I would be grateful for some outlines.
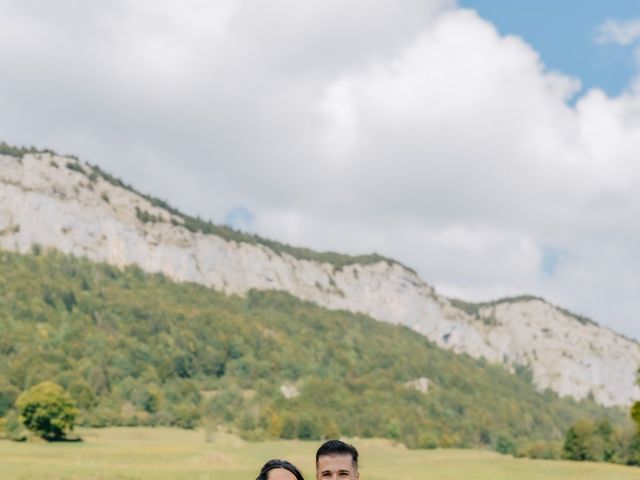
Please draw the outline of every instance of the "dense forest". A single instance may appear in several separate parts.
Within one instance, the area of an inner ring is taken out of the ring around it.
[[[0,250],[0,416],[11,415],[17,395],[40,382],[52,379],[70,393],[80,409],[79,423],[90,426],[125,425],[174,425],[188,428],[221,425],[251,439],[276,437],[314,439],[339,435],[394,438],[412,447],[484,447],[513,452],[541,440],[561,442],[568,428],[581,418],[608,419],[616,426],[624,422],[626,411],[602,408],[593,402],[560,398],[551,391],[537,392],[526,369],[510,374],[502,367],[439,349],[430,341],[407,328],[381,323],[363,315],[324,309],[281,292],[252,291],[245,297],[229,296],[195,284],[177,284],[163,276],[147,274],[134,267],[122,269],[35,248],[28,256]],[[428,377],[430,386],[426,392],[412,387],[411,381]]]

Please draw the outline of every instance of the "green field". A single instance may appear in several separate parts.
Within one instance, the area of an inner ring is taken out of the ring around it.
[[[166,428],[108,428],[104,429],[78,430],[84,441],[80,443],[59,443],[49,444],[38,442],[18,443],[0,440],[0,479],[25,480],[45,479],[54,480],[113,479],[142,480],[185,480],[214,479],[227,480],[254,479],[263,462],[274,457],[287,458],[301,468],[307,479],[314,478],[313,461],[314,453],[320,442],[282,441],[247,443],[232,435],[221,433],[208,434],[203,431],[190,431]],[[640,479],[640,468],[601,464],[517,459],[490,452],[474,450],[408,450],[384,440],[353,440],[361,454],[361,479],[366,480],[389,480],[399,478],[405,480],[508,480],[615,480]]]

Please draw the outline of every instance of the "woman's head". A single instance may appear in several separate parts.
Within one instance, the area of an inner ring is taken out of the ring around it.
[[[284,460],[276,459],[272,459],[265,463],[260,472],[256,480],[304,480],[304,479],[300,471],[292,464]]]

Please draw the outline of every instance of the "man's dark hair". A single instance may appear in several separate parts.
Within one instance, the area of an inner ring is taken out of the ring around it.
[[[351,455],[353,464],[358,467],[358,457],[359,455],[357,450],[354,446],[339,440],[328,440],[320,446],[316,453],[316,466],[320,457],[334,455]]]
[[[277,459],[272,459],[265,463],[262,468],[256,480],[267,480],[268,476],[268,472],[272,470],[281,468],[287,470],[293,474],[296,478],[296,480],[304,480],[304,479],[299,469],[289,462],[285,460]]]

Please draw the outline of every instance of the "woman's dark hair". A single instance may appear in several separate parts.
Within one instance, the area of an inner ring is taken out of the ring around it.
[[[269,471],[282,468],[292,473],[296,478],[296,480],[304,480],[303,476],[296,466],[285,460],[277,459],[272,459],[265,463],[260,472],[256,480],[267,480]]]

